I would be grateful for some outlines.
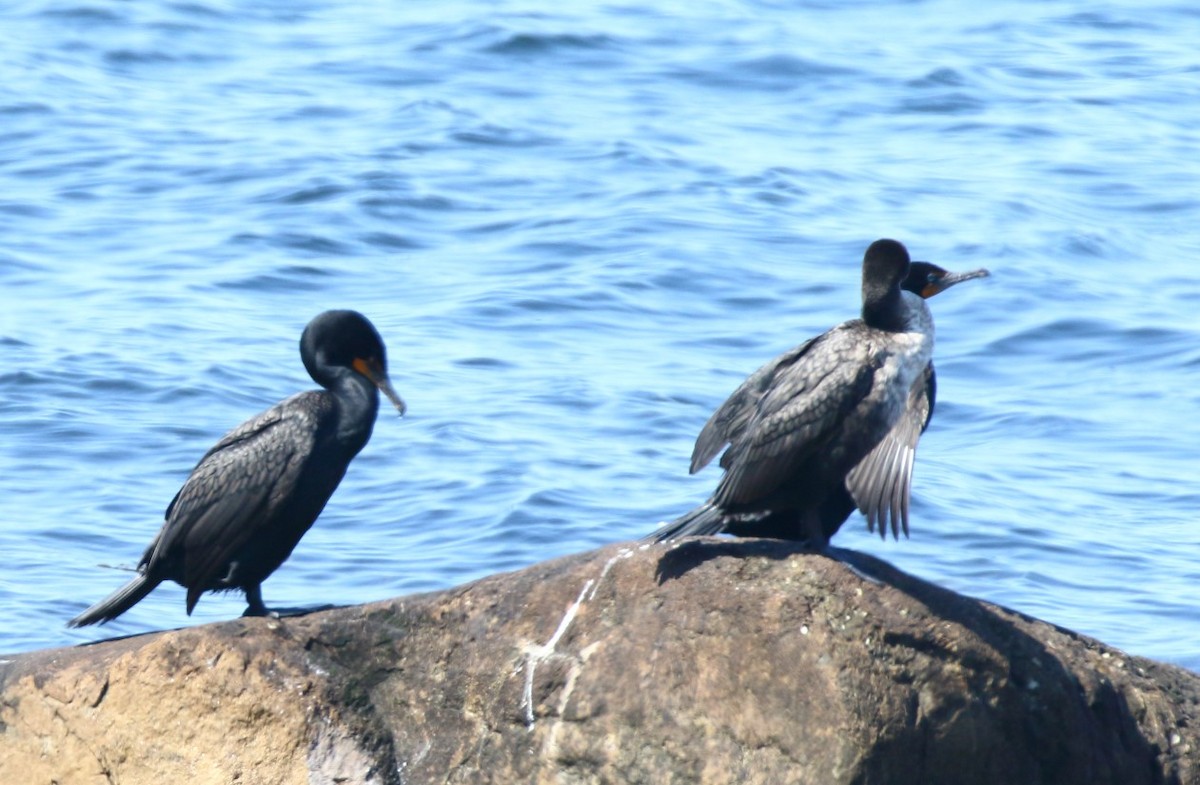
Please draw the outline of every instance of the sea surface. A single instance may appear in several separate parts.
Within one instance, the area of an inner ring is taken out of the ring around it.
[[[835,539],[941,585],[1073,628],[1133,653],[1200,668],[1200,10],[1191,2],[789,2],[740,0],[643,2],[232,0],[90,3],[16,1],[0,15],[0,486],[0,652],[13,652],[231,618],[245,607],[240,594],[206,595],[189,619],[181,587],[168,583],[107,628],[65,629],[65,621],[125,581],[190,467],[223,432],[283,397],[311,387],[296,346],[306,321],[328,307],[364,311],[387,340],[393,383],[411,407],[404,419],[382,407],[374,436],[295,555],[263,587],[268,605],[354,604],[443,587],[645,534],[708,496],[721,472],[686,473],[693,439],[709,414],[748,373],[778,353],[858,313],[861,252],[877,237],[902,239],[918,259],[993,273],[931,300],[938,327],[939,406],[918,450],[911,540],[879,541],[856,515]]]

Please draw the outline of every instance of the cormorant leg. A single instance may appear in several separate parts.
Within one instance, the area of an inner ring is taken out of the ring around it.
[[[820,552],[826,552],[829,541],[823,530],[821,519],[815,510],[809,510],[802,513],[801,526],[809,546]]]
[[[261,591],[261,584],[253,584],[255,585],[245,587],[244,589],[248,606],[242,615],[245,616],[265,616],[270,615],[270,611],[266,607],[263,601]]]
[[[819,514],[815,511],[808,511],[803,515],[802,526],[810,546],[817,552],[843,564],[852,572],[860,578],[873,584],[880,585],[882,581],[866,573],[851,561],[853,552],[832,547],[824,532]]]

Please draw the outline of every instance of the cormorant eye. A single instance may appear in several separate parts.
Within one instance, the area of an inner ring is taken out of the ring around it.
[[[937,283],[940,277],[935,273],[929,273],[927,276],[927,282],[931,284]]]

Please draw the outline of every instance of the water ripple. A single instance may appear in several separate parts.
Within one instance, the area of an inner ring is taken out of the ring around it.
[[[0,315],[1,546],[9,573],[0,582],[0,651],[94,639],[56,623],[125,577],[104,565],[135,562],[191,465],[228,427],[311,384],[295,351],[304,322],[325,307],[355,307],[370,315],[388,342],[394,382],[411,406],[404,420],[384,416],[319,523],[265,589],[272,603],[356,602],[451,584],[643,533],[709,495],[719,471],[686,474],[692,439],[716,404],[762,361],[857,313],[861,249],[881,235],[905,240],[916,256],[961,269],[987,265],[994,276],[931,300],[938,327],[939,404],[916,466],[913,539],[882,544],[853,519],[838,538],[942,584],[1077,628],[1137,652],[1200,667],[1200,626],[1187,600],[1197,577],[1196,490],[1200,280],[1194,272],[1200,159],[1193,111],[1200,14],[1183,3],[1154,8],[993,4],[964,17],[946,3],[788,3],[754,0],[712,4],[569,7],[456,0],[435,5],[231,3],[17,5],[0,11],[7,35],[0,82],[0,278],[9,296]],[[190,621],[177,586],[162,588],[104,632],[118,634],[225,618],[242,611],[237,597],[205,598]]]

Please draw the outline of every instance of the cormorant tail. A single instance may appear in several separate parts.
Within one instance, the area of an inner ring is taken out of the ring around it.
[[[143,574],[138,576],[104,599],[96,603],[67,623],[67,627],[79,627],[99,623],[104,623],[117,618],[149,594],[161,581]]]
[[[662,542],[688,536],[714,535],[724,531],[726,516],[721,510],[710,502],[707,502],[642,538],[643,541]]]

